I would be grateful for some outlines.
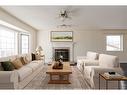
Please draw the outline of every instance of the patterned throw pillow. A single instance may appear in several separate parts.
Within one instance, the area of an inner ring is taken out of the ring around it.
[[[26,63],[23,57],[20,57],[20,59],[23,65],[27,64]]]
[[[13,61],[12,62],[12,63],[16,69],[18,69],[22,67],[23,65],[20,59],[21,58],[17,58]]]
[[[7,61],[3,62],[1,62],[2,68],[3,66],[4,71],[11,71],[15,69],[15,68],[12,63],[13,62]]]

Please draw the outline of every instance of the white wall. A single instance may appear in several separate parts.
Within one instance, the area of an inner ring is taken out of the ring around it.
[[[75,44],[74,51],[74,58],[76,62],[76,60],[77,55],[78,56],[82,56],[87,54],[86,53],[88,50],[93,51],[100,53],[112,54],[113,55],[119,56],[120,61],[123,62],[127,62],[127,34],[127,30],[86,30],[82,31],[74,30],[74,40]],[[108,52],[104,49],[106,48],[105,43],[106,43],[105,40],[105,36],[110,33],[115,34],[121,34],[121,32],[124,36],[124,51],[122,52]],[[43,47],[46,58],[46,62],[47,62],[51,61],[52,57],[52,43],[50,41],[50,31],[52,30],[48,30],[46,31],[39,31],[37,34],[38,39],[37,40],[38,45],[41,45]]]
[[[45,55],[45,62],[48,62],[52,60],[52,45],[50,41],[50,32],[46,31],[41,31],[37,32],[37,45],[41,45],[43,49],[43,51]]]
[[[30,32],[31,36],[31,38],[29,39],[31,39],[30,43],[31,47],[30,45],[30,51],[34,51],[36,47],[37,43],[36,44],[37,40],[36,41],[37,37],[36,39],[37,34],[37,30],[25,23],[13,16],[7,12],[0,8],[0,20],[2,20],[6,22],[16,26],[20,28]],[[25,15],[24,14],[24,16],[25,16]]]

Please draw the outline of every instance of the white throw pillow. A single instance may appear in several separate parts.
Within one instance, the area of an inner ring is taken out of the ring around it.
[[[109,55],[104,54],[100,54],[99,57],[99,63],[101,67],[112,67],[110,68],[115,67],[119,67],[119,61],[117,56]]]
[[[88,59],[97,60],[99,55],[98,53],[94,52],[87,52],[87,57]]]

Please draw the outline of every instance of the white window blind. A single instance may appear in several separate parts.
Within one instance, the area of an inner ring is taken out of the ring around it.
[[[7,28],[3,26],[0,26],[0,57],[4,57],[18,54],[18,47],[17,38],[18,32],[15,31],[11,29]]]

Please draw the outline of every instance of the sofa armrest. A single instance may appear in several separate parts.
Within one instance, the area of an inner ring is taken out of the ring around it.
[[[84,66],[99,66],[99,61],[98,60],[94,60],[86,59],[87,60],[83,60],[84,64]]]
[[[15,71],[0,71],[0,83],[17,83],[18,81],[18,73]]]
[[[94,77],[95,76],[99,76],[99,72],[101,74],[107,72],[116,72],[120,74],[123,74],[123,70],[120,68],[101,68],[103,67],[98,68],[94,67],[96,68],[92,68],[92,76]]]

